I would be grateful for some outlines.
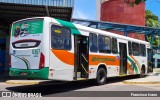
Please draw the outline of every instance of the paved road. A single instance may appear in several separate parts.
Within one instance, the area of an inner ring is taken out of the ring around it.
[[[81,97],[86,96],[86,97],[90,95],[94,96],[98,95],[96,94],[101,92],[87,92],[90,91],[160,91],[160,85],[157,84],[153,85],[131,85],[123,84],[122,81],[125,80],[132,78],[138,78],[136,77],[124,77],[122,78],[112,78],[108,79],[107,83],[104,85],[100,86],[96,86],[91,82],[93,81],[89,81],[73,82],[69,82],[55,83],[51,82],[49,83],[45,83],[37,85],[14,85],[2,83],[0,83],[0,91],[11,91],[23,93],[41,93],[43,97]],[[110,92],[111,94],[115,92]],[[77,92],[72,92],[75,91]]]

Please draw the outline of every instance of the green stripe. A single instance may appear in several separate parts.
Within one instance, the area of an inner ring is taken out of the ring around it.
[[[138,74],[138,66],[135,64],[133,64],[135,62],[128,56],[127,57],[127,59],[130,61],[131,65],[132,63],[135,71],[136,71],[136,74]]]
[[[25,59],[18,57],[14,55],[13,56],[22,60],[25,64],[28,70],[29,68],[29,63],[28,65],[29,61],[27,64],[27,61]]]
[[[65,21],[57,19],[54,20],[58,21],[62,26],[67,27],[69,27],[71,30],[71,34],[75,35],[74,34],[80,35],[81,34],[79,30],[77,29],[75,25],[70,22]]]
[[[27,65],[27,69],[29,69],[30,64],[28,60],[23,57],[22,59],[26,61]]]

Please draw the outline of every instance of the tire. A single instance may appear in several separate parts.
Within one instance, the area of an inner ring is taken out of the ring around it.
[[[140,74],[140,78],[144,78],[145,76],[145,68],[143,67],[142,66]]]
[[[96,80],[96,85],[104,85],[106,82],[107,77],[106,74],[106,70],[104,68],[100,68],[99,70],[98,68]]]

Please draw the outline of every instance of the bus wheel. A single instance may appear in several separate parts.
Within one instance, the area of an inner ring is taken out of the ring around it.
[[[140,74],[140,78],[146,77],[145,76],[145,68],[146,67],[142,66]]]
[[[106,77],[107,79],[106,74],[106,72],[104,68],[99,68],[101,69],[98,69],[96,80],[97,85],[104,85],[106,82]]]

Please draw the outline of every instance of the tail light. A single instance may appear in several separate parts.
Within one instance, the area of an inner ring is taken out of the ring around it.
[[[43,54],[43,53],[40,54],[40,58],[39,69],[45,68],[44,67],[45,62],[45,58]]]

